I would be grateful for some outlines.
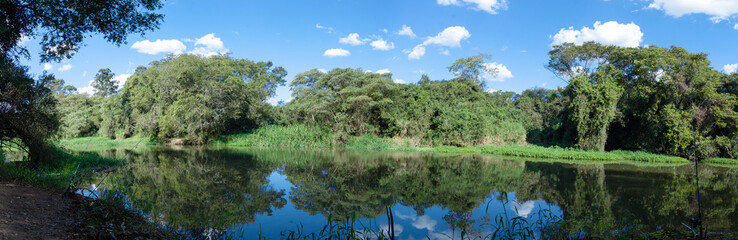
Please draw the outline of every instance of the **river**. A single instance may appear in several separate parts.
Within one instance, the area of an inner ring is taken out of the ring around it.
[[[555,237],[559,234],[582,236],[638,235],[660,231],[692,231],[692,218],[702,211],[704,232],[738,232],[738,169],[699,165],[700,201],[696,201],[695,164],[681,165],[576,164],[556,161],[471,155],[453,155],[425,152],[351,151],[323,151],[268,149],[193,149],[149,148],[133,150],[111,150],[96,152],[103,156],[127,159],[130,163],[110,173],[99,175],[86,185],[97,194],[110,193],[122,194],[130,207],[137,210],[152,221],[197,237],[225,237],[233,239],[282,238],[286,235],[328,234],[324,227],[337,231],[352,228],[355,234],[373,235],[390,231],[399,239],[458,239],[462,236],[476,238],[499,236]]]

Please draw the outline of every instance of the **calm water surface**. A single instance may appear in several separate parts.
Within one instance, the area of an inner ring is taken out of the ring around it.
[[[391,209],[395,235],[399,239],[458,239],[462,231],[468,236],[487,237],[497,229],[505,229],[514,219],[530,229],[542,226],[550,226],[560,219],[566,220],[558,225],[571,233],[653,232],[661,229],[684,230],[698,210],[694,165],[674,166],[637,166],[614,164],[570,164],[513,159],[509,160],[486,156],[385,152],[269,150],[265,149],[140,149],[102,151],[101,155],[128,159],[132,163],[90,182],[90,186],[100,192],[113,190],[124,195],[131,205],[153,221],[197,236],[254,239],[260,236],[276,239],[286,230],[305,233],[318,232],[327,224],[328,218],[345,222],[347,217],[355,216],[354,227],[377,232],[388,229],[387,207]],[[708,231],[738,231],[738,170],[700,165],[701,202],[705,226]]]

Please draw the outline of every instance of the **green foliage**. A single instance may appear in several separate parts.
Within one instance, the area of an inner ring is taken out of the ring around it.
[[[0,51],[5,56],[19,56],[30,57],[25,47],[19,45],[21,38],[26,37],[41,39],[41,60],[45,62],[51,60],[60,60],[66,57],[71,57],[83,43],[84,38],[98,32],[108,41],[117,45],[124,44],[129,33],[143,34],[148,31],[156,29],[163,19],[163,15],[152,12],[159,9],[164,5],[160,0],[113,0],[88,2],[84,4],[74,1],[61,1],[55,2],[20,0],[13,1],[3,1],[0,7],[4,20],[0,24]]]
[[[58,114],[55,107],[56,101],[51,91],[46,87],[52,81],[53,77],[42,76],[40,80],[34,80],[29,76],[27,68],[16,64],[5,56],[0,61],[0,124],[0,148],[12,147],[21,149],[28,153],[31,161],[38,163],[51,161],[49,148],[46,139],[55,135],[59,128]]]
[[[159,143],[150,138],[142,137],[134,137],[122,139],[112,139],[105,137],[87,137],[64,139],[59,140],[55,143],[69,150],[86,151],[90,151],[112,149],[132,149],[148,147],[159,145]]]
[[[708,158],[701,161],[708,164],[710,164],[719,166],[723,166],[734,167],[732,168],[738,167],[738,159],[720,158]]]
[[[117,93],[118,85],[113,79],[115,74],[108,68],[104,69],[100,69],[96,75],[91,85],[95,91],[95,95],[101,96],[105,97],[113,95]]]
[[[269,125],[258,128],[251,133],[236,134],[226,135],[217,140],[212,142],[211,145],[216,146],[258,147],[279,147],[302,148],[332,148],[334,138],[332,133],[316,126],[297,124],[286,126]]]
[[[21,181],[37,187],[56,189],[63,189],[69,186],[74,181],[84,181],[88,180],[92,177],[93,173],[101,168],[111,167],[120,164],[119,160],[101,157],[96,154],[89,154],[78,155],[70,153],[66,150],[52,146],[50,156],[53,160],[48,162],[39,164],[36,168],[28,168],[25,162],[19,161],[15,161],[8,163],[0,163],[0,178],[9,179]]]
[[[349,135],[382,134],[387,127],[390,121],[387,110],[393,103],[392,98],[394,85],[390,74],[381,74],[364,72],[360,69],[334,69],[326,74],[314,69],[307,72],[298,74],[290,86],[293,91],[293,100],[286,106],[290,122],[302,122],[310,124],[319,124],[332,130],[336,135],[339,142],[344,142],[349,139]]]
[[[568,87],[571,94],[570,112],[577,131],[577,145],[580,149],[604,151],[605,145],[607,138],[607,131],[611,122],[615,118],[616,105],[623,90],[613,80],[617,74],[617,70],[610,65],[604,65],[589,80],[582,75],[572,78]]]
[[[497,74],[497,69],[491,68],[485,64],[485,60],[491,59],[491,55],[482,53],[471,57],[459,59],[455,61],[452,65],[447,68],[450,72],[452,72],[457,79],[471,80],[477,83],[484,88],[485,85],[484,81],[481,77],[486,74],[493,76]]]
[[[294,99],[283,108],[289,123],[317,124],[326,127],[336,134],[337,143],[346,143],[366,134],[370,134],[385,138],[402,138],[411,140],[413,146],[427,146],[448,145],[463,146],[481,144],[521,144],[525,142],[525,129],[518,119],[523,116],[514,106],[513,102],[515,95],[511,93],[489,93],[484,91],[480,74],[491,74],[483,61],[488,55],[480,55],[456,61],[448,70],[457,73],[457,78],[446,81],[432,81],[425,75],[417,85],[394,84],[390,74],[366,73],[359,69],[335,69],[326,73],[313,70],[299,74],[291,84]],[[374,145],[368,148],[382,148],[384,144],[358,143],[362,146]]]
[[[375,135],[368,134],[360,136],[354,137],[346,143],[342,145],[343,148],[350,149],[375,150],[389,149],[393,147],[388,143],[388,140]]]
[[[621,149],[642,150],[659,153],[702,158],[716,156],[732,156],[735,152],[738,134],[738,114],[735,77],[713,70],[704,53],[690,53],[679,47],[665,48],[654,47],[624,48],[602,45],[590,42],[577,46],[570,44],[556,46],[550,53],[549,69],[571,82],[567,89],[571,101],[569,109],[559,120],[559,128],[571,133],[576,132],[576,145],[588,149]],[[555,139],[542,142],[557,144]],[[531,108],[523,103],[519,105]]]
[[[543,147],[531,145],[525,146],[481,146],[476,148],[482,153],[496,155],[523,157],[560,159],[585,160],[620,161],[660,162],[663,163],[687,163],[687,160],[679,157],[653,154],[642,152],[618,151],[607,152],[593,151],[552,147]]]
[[[58,101],[57,108],[59,112],[61,125],[58,135],[63,138],[71,138],[93,136],[97,135],[100,128],[101,118],[102,112],[106,112],[102,107],[102,103],[107,100],[99,96],[95,96],[89,97],[83,94],[71,94],[64,96],[57,96]]]
[[[288,73],[282,68],[273,66],[272,62],[256,62],[224,56],[202,57],[194,55],[181,55],[176,57],[170,56],[161,61],[155,61],[145,70],[137,70],[137,73],[130,77],[123,90],[123,94],[130,103],[130,122],[138,132],[147,136],[166,138],[185,138],[189,143],[202,144],[216,138],[226,131],[247,130],[262,124],[269,117],[263,115],[264,108],[272,108],[264,101],[273,95],[276,87],[284,83],[283,77]]]

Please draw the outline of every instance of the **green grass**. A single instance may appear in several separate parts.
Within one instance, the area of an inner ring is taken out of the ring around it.
[[[602,163],[611,163],[624,162],[685,164],[688,160],[678,157],[641,152],[627,151],[617,151],[605,152],[580,150],[571,148],[547,147],[532,145],[488,145],[473,147],[461,147],[443,146],[432,148],[424,148],[408,146],[401,146],[391,139],[369,134],[353,137],[341,144],[335,144],[335,135],[327,130],[317,126],[299,125],[286,126],[272,125],[258,128],[254,132],[248,133],[226,135],[217,140],[211,142],[208,146],[217,147],[294,148],[299,149],[330,149],[337,148],[355,150],[369,150],[418,151],[432,151],[442,153],[463,154],[467,153],[514,157],[542,159],[557,159],[569,161],[598,161]],[[58,144],[74,150],[87,150],[121,148],[132,148],[158,144],[150,139],[138,137],[117,140],[101,137],[88,137],[60,140]]]
[[[602,152],[596,151],[588,151],[569,148],[548,147],[544,147],[533,145],[515,146],[517,145],[497,146],[488,146],[468,147],[454,147],[444,146],[434,148],[434,151],[445,153],[471,153],[530,158],[551,159],[576,160],[582,160],[612,162],[630,161],[643,162],[674,163],[688,163],[689,161],[683,158],[671,156],[647,153],[645,152],[621,151]]]
[[[301,125],[279,126],[271,125],[259,128],[251,133],[237,134],[227,135],[218,140],[212,142],[208,145],[215,146],[257,147],[279,147],[302,148],[331,148],[333,145],[333,134],[316,126]]]
[[[83,137],[81,138],[64,139],[56,141],[56,144],[71,150],[88,150],[88,151],[109,149],[116,148],[134,148],[158,145],[160,144],[147,137],[134,137],[122,139],[112,139],[105,137]]]
[[[67,187],[74,182],[78,182],[89,178],[94,172],[103,168],[112,167],[122,163],[123,162],[119,160],[101,157],[95,154],[74,155],[59,148],[53,148],[54,161],[50,163],[42,164],[35,168],[30,168],[26,166],[29,162],[15,161],[8,163],[0,163],[0,178],[14,180],[24,182],[36,187],[51,189],[62,189]]]
[[[711,165],[723,167],[737,168],[738,166],[738,159],[720,158],[708,158],[701,161],[703,162]]]

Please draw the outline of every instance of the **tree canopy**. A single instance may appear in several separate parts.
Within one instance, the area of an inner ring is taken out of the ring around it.
[[[5,17],[0,23],[0,50],[5,56],[16,57],[22,56],[26,58],[30,56],[26,48],[18,45],[22,38],[33,38],[40,37],[42,51],[40,55],[42,61],[58,60],[71,57],[80,47],[83,43],[84,38],[94,34],[102,34],[107,41],[117,45],[125,43],[128,34],[135,33],[141,34],[156,29],[163,19],[163,15],[154,12],[162,7],[162,0],[117,0],[95,1],[43,1],[21,0],[3,0],[0,6],[0,15]]]
[[[19,147],[29,152],[31,161],[38,163],[51,160],[45,139],[55,135],[59,125],[55,106],[56,102],[51,93],[70,92],[72,88],[57,88],[64,84],[60,82],[51,82],[54,77],[44,76],[35,81],[27,72],[27,68],[19,65],[16,61],[22,58],[31,58],[25,47],[19,44],[23,39],[39,37],[42,50],[40,54],[42,63],[71,57],[83,44],[84,38],[94,34],[102,34],[105,39],[117,45],[124,43],[129,33],[143,33],[157,28],[164,15],[152,12],[162,7],[162,2],[158,0],[118,0],[96,1],[52,1],[2,0],[0,6],[0,54],[0,97],[0,119],[2,123],[0,135],[0,145],[11,144],[21,140]],[[54,92],[50,91],[47,86],[55,87]]]

